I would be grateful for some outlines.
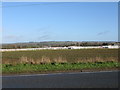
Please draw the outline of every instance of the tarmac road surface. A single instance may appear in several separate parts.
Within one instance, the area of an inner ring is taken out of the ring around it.
[[[118,88],[118,71],[103,71],[101,72],[84,72],[68,73],[62,73],[46,74],[42,74],[26,75],[18,75],[6,76],[2,76],[2,88]]]

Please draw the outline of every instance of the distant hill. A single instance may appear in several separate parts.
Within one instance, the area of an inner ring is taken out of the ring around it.
[[[33,42],[19,43],[6,44],[2,44],[2,49],[8,49],[23,48],[35,48],[50,47],[63,47],[67,46],[65,47],[72,46],[101,46],[105,45],[103,46],[108,45],[113,45],[120,44],[118,42],[108,41],[109,42],[105,41],[81,41],[83,42],[75,41],[45,41],[43,42]]]

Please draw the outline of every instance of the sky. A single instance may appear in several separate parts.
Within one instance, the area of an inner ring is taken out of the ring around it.
[[[2,14],[2,24],[3,28],[2,35],[2,42],[5,43],[29,42],[53,41],[118,41],[118,3],[116,2],[5,2],[3,3]]]

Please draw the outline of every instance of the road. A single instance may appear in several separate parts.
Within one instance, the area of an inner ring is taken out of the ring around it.
[[[21,75],[7,76],[3,76],[2,79],[3,84],[2,87],[5,88],[117,88],[118,86],[118,71],[103,71],[101,72],[85,72],[69,73],[60,73],[56,74],[58,73],[50,74],[43,74],[27,75]]]

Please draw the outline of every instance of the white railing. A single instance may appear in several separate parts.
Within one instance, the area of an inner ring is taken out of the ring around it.
[[[86,49],[99,48],[110,48],[111,49],[116,48],[116,49],[120,47],[118,46],[70,46],[68,47],[53,47],[39,48],[31,48],[17,49],[0,49],[0,51],[4,52],[5,51],[21,51],[34,50],[38,50],[51,49],[55,50],[58,49]]]

